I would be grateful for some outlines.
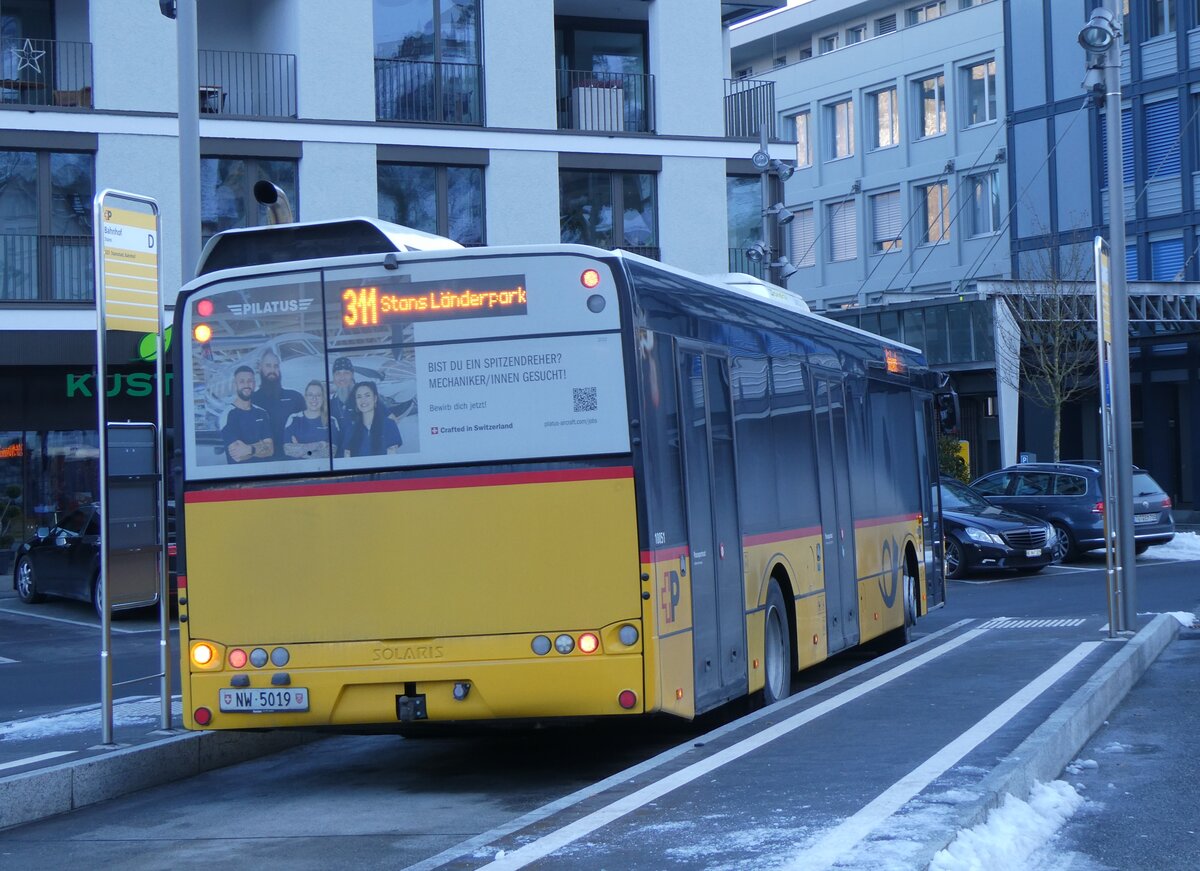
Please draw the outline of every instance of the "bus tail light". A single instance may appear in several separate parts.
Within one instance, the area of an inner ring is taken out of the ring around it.
[[[249,659],[245,650],[239,648],[235,648],[228,653],[228,663],[233,668],[239,669],[244,667]]]
[[[583,271],[580,278],[581,284],[588,289],[594,289],[599,285],[601,280],[599,272],[590,268]]]
[[[218,667],[220,663],[217,650],[212,644],[205,642],[196,642],[191,646],[190,658],[193,665],[199,668],[209,669]]]
[[[624,709],[629,710],[634,708],[637,703],[637,698],[636,693],[631,690],[627,689],[620,692],[618,696],[618,704]]]
[[[532,640],[531,647],[534,653],[540,656],[546,655],[552,648],[552,643],[548,636],[542,635],[538,635]]]
[[[210,724],[212,719],[212,713],[210,709],[206,707],[197,707],[193,713],[193,718],[197,725],[202,726],[206,726]]]
[[[193,332],[195,340],[199,343],[204,344],[211,340],[213,332],[211,327],[207,324],[202,323],[195,326]]]
[[[559,635],[555,640],[555,649],[561,654],[568,654],[572,652],[575,646],[575,642],[572,636],[564,633]]]
[[[587,632],[580,635],[578,645],[581,652],[585,654],[590,654],[595,652],[599,647],[599,638],[593,633]]]
[[[632,646],[637,643],[639,636],[638,628],[630,624],[626,624],[621,626],[618,632],[618,637],[621,643],[627,646]]]

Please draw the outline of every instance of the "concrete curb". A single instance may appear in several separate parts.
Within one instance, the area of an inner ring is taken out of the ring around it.
[[[168,783],[277,752],[317,740],[325,736],[295,731],[264,731],[260,732],[194,732],[170,736],[158,741],[117,750],[106,754],[0,779],[0,829],[33,822],[147,788]]]
[[[991,810],[1000,806],[1008,795],[1025,800],[1036,782],[1048,782],[1058,778],[1065,766],[1073,759],[1159,655],[1179,634],[1182,625],[1171,614],[1160,614],[1134,636],[1020,745],[983,779],[978,788],[981,794],[977,799],[962,805],[951,829],[940,831],[926,843],[921,868],[927,868],[938,852],[951,844],[960,829],[968,829],[984,821]]]

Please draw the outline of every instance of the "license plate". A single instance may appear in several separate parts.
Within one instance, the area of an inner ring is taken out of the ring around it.
[[[1155,522],[1159,519],[1159,515],[1156,513],[1149,513],[1147,514],[1135,514],[1134,517],[1135,523],[1146,523]]]
[[[1042,555],[1042,549],[1029,549],[1025,551],[1025,556],[1031,558],[1038,557]]]
[[[220,691],[219,707],[222,712],[288,712],[309,710],[309,697],[307,688],[290,687],[285,689],[277,688],[265,689],[224,689]]]

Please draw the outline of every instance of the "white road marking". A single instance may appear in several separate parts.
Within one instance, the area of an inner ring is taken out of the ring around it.
[[[880,824],[1003,726],[1047,689],[1077,665],[1101,643],[1093,641],[1081,644],[955,739],[855,814],[826,834],[812,847],[792,859],[788,867],[810,871],[822,871],[844,856]]]
[[[72,755],[77,751],[56,751],[34,756],[5,763],[0,763],[0,770],[2,770],[24,766],[68,755]]]
[[[56,617],[38,613],[27,610],[0,606],[0,613],[9,614],[15,616],[26,617],[95,629],[100,629],[99,623]],[[116,634],[138,634],[151,630],[137,630],[123,629],[113,625],[110,630]]]
[[[709,757],[667,776],[572,823],[497,859],[482,867],[497,869],[518,869],[536,861],[659,798],[783,736],[805,724],[893,681],[984,634],[987,630],[975,629],[964,633],[937,647],[906,661],[887,671],[792,716]]]

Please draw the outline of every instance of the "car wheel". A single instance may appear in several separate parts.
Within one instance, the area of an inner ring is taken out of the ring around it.
[[[1065,562],[1074,557],[1076,552],[1070,533],[1065,527],[1056,523],[1052,525],[1055,532],[1054,558],[1056,562]]]
[[[98,575],[93,579],[92,588],[92,603],[98,619],[103,621],[104,615],[104,607],[102,586]]]
[[[15,572],[16,590],[21,601],[28,604],[35,604],[44,600],[44,596],[37,592],[35,571],[30,557],[24,556],[18,561]]]
[[[790,695],[792,671],[792,637],[784,598],[776,580],[772,579],[769,586],[766,605],[764,640],[764,662],[765,682],[763,694],[765,704],[770,705]]]
[[[1135,553],[1138,555],[1144,554],[1148,550],[1151,545],[1148,543],[1135,543]]]
[[[947,538],[945,552],[946,572],[948,577],[952,579],[960,579],[966,575],[965,559],[961,544],[952,536]]]

